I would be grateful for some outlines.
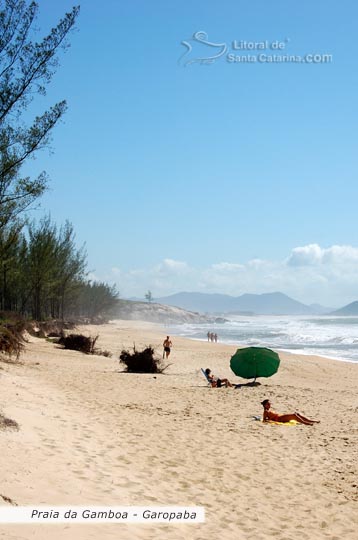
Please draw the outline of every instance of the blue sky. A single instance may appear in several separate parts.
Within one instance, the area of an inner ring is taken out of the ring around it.
[[[43,151],[25,167],[30,174],[45,169],[51,177],[50,191],[42,198],[41,209],[33,213],[37,218],[47,211],[59,225],[67,219],[74,225],[79,246],[86,242],[91,277],[116,283],[122,296],[143,296],[149,288],[155,297],[184,290],[237,294],[280,290],[302,301],[339,305],[358,299],[357,274],[358,251],[357,234],[357,56],[356,23],[358,11],[357,1],[334,2],[243,0],[215,2],[153,1],[83,0],[76,31],[71,36],[71,48],[61,56],[61,64],[45,98],[36,99],[34,110],[39,111],[65,97],[69,108],[63,123],[53,132],[53,154]],[[180,42],[189,41],[198,30],[207,33],[207,41],[227,45],[227,54],[279,56],[332,55],[330,62],[228,62],[226,54],[209,65],[184,62],[212,54],[217,48],[190,41],[194,49],[178,63],[187,48]],[[40,0],[39,26],[44,33],[74,4],[68,1],[54,2]],[[232,51],[232,41],[267,42],[269,48]],[[284,43],[284,49],[272,50],[275,43]]]

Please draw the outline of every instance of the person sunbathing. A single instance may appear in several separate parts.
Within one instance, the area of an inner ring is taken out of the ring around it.
[[[211,383],[212,387],[223,387],[221,386],[229,387],[233,387],[233,386],[227,378],[221,379],[217,377],[212,374],[210,369],[208,367],[205,371],[206,375],[208,379]]]
[[[321,421],[309,419],[300,414],[301,413],[296,412],[292,414],[279,414],[271,410],[270,411],[271,405],[270,400],[266,399],[260,403],[264,406],[263,419],[264,422],[270,421],[279,422],[285,423],[294,420],[299,423],[307,425],[313,425],[314,423],[318,423]]]

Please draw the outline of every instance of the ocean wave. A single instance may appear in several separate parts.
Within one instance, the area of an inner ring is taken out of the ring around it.
[[[218,334],[220,342],[242,346],[261,346],[303,354],[312,354],[350,361],[358,361],[358,317],[344,318],[321,317],[311,318],[284,316],[280,317],[268,316],[252,317],[236,316],[223,324],[202,325],[187,324],[171,327],[171,333],[192,338],[192,339],[207,340],[207,332],[211,331]]]

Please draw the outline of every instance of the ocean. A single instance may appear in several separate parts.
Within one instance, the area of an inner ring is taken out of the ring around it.
[[[218,333],[218,342],[242,346],[259,346],[300,354],[313,354],[343,361],[358,362],[358,317],[304,316],[227,316],[228,322],[217,324],[187,324],[170,326],[170,332],[174,335],[186,337],[193,339],[207,341],[207,332]]]

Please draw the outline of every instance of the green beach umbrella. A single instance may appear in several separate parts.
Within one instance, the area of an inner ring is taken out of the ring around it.
[[[261,377],[269,377],[277,372],[280,362],[278,354],[270,349],[261,347],[248,347],[246,348],[238,349],[231,359],[230,364],[231,369],[236,375],[247,379]]]

